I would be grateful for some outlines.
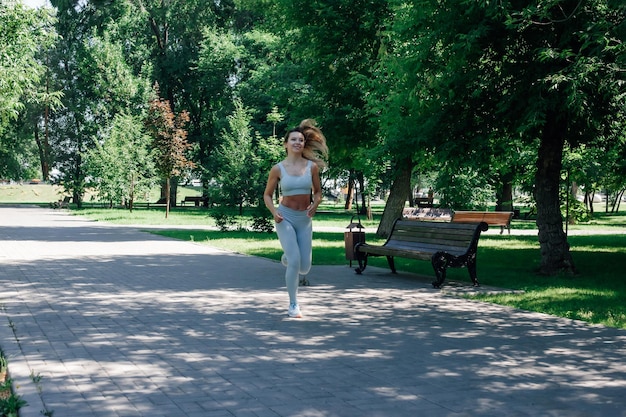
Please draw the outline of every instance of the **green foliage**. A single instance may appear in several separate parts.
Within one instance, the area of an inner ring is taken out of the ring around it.
[[[39,160],[35,143],[22,136],[18,136],[18,132],[7,129],[3,131],[0,127],[0,178],[19,180],[29,180],[33,178],[41,178],[42,175],[40,169]],[[23,120],[21,116],[17,120],[19,121]]]
[[[174,0],[165,2],[158,0],[148,0],[140,2],[118,2],[132,5],[127,13],[139,16],[129,28],[129,38],[133,38],[136,32],[142,34],[136,41],[143,53],[138,57],[139,62],[148,62],[153,70],[150,74],[152,81],[159,84],[163,97],[169,101],[172,109],[177,112],[184,108],[189,113],[188,142],[195,145],[194,152],[197,172],[205,181],[214,177],[216,164],[214,156],[225,117],[231,110],[233,83],[237,78],[235,56],[230,56],[232,39],[230,29],[236,18],[236,11],[232,1]],[[105,13],[111,7],[107,4],[98,7]]]
[[[148,131],[152,138],[151,145],[153,149],[152,154],[155,168],[160,177],[165,181],[166,187],[165,193],[166,203],[165,217],[168,217],[170,205],[170,182],[172,177],[182,174],[186,168],[194,167],[194,163],[187,159],[186,154],[192,146],[187,141],[187,132],[184,128],[189,121],[189,113],[185,111],[176,114],[172,111],[170,101],[159,98],[152,100],[144,121]],[[159,91],[157,84],[154,89],[158,98]]]
[[[596,192],[603,191],[607,193],[609,200],[606,208],[615,213],[619,208],[620,200],[626,188],[626,134],[623,139],[615,142],[581,145],[577,150],[567,149],[564,166],[571,175],[570,180],[582,189],[589,198]],[[586,209],[593,214],[593,206],[589,203]]]
[[[45,72],[45,66],[37,59],[37,55],[40,50],[50,46],[51,42],[55,40],[55,34],[51,26],[54,21],[49,9],[35,10],[24,6],[19,2],[0,2],[0,54],[1,58],[0,63],[0,133],[11,118],[16,120],[18,113],[24,109],[24,100],[34,96],[31,93]]]
[[[562,217],[568,221],[572,224],[579,222],[587,222],[591,219],[590,214],[583,203],[579,201],[573,196],[569,195],[569,202],[567,206],[564,204],[561,205],[561,209]]]
[[[2,379],[0,379],[0,391],[4,395],[0,399],[0,416],[7,417],[17,417],[19,409],[27,405],[27,402],[20,396],[12,392],[13,379],[7,378],[8,365],[6,357],[3,351],[0,349],[0,375],[2,375]]]
[[[114,117],[109,135],[105,139],[103,143],[97,143],[95,148],[86,154],[86,170],[92,180],[91,184],[97,192],[100,200],[111,203],[129,203],[146,194],[155,184],[155,174],[154,163],[150,151],[151,139],[144,131],[141,118],[125,114],[119,114]]]
[[[236,217],[232,214],[227,211],[223,210],[219,210],[212,213],[211,216],[213,217],[218,228],[221,232],[225,232],[231,230],[237,223]]]
[[[256,232],[267,233],[272,233],[274,230],[274,219],[269,216],[258,215],[253,217],[252,222],[251,229]]]
[[[12,394],[8,398],[4,399],[0,399],[0,415],[8,417],[18,417],[19,409],[29,404],[25,401],[22,397],[18,395]],[[8,384],[10,387],[11,381],[9,378],[3,385]]]
[[[457,210],[485,210],[492,203],[494,193],[493,188],[488,185],[489,179],[475,171],[468,168],[463,168],[448,166],[442,166],[436,181],[435,186],[440,196],[440,206]]]
[[[261,161],[263,157],[254,143],[250,127],[250,116],[248,111],[239,100],[235,100],[235,110],[228,118],[229,127],[222,132],[222,144],[219,149],[219,161],[218,180],[221,185],[223,203],[242,209],[244,204],[250,204],[257,205],[262,195],[264,189],[266,172],[262,171]]]
[[[87,173],[85,163],[85,155],[93,149],[108,136],[113,117],[120,113],[140,115],[150,92],[150,86],[145,77],[134,72],[132,67],[125,61],[124,44],[121,40],[117,40],[106,30],[99,33],[92,27],[76,26],[76,20],[82,20],[73,15],[79,11],[72,9],[61,14],[57,28],[63,39],[50,57],[51,76],[56,86],[66,92],[63,101],[64,106],[51,113],[48,125],[50,144],[56,159],[56,167],[60,172],[57,182],[64,186],[67,192],[72,194],[80,207],[86,188]],[[72,61],[71,66],[66,60]]]
[[[431,151],[438,166],[448,164],[472,171],[490,185],[513,179],[530,166],[537,166],[533,192],[537,202],[537,220],[551,241],[544,240],[542,269],[549,274],[568,266],[566,243],[557,232],[562,226],[558,211],[561,152],[566,142],[574,148],[584,144],[605,144],[624,136],[624,92],[625,78],[621,68],[626,56],[626,48],[620,40],[626,10],[616,3],[555,1],[542,1],[526,3],[504,2],[479,2],[462,0],[438,2],[424,1],[408,2],[392,0],[393,13],[381,62],[370,101],[373,110],[380,114],[384,146],[393,154],[411,149]],[[519,158],[525,148],[538,145],[538,150],[534,164]]]
[[[272,136],[265,138],[258,136],[256,138],[257,150],[258,154],[264,156],[259,162],[259,168],[264,178],[262,179],[264,183],[271,168],[285,157],[285,150],[283,144],[283,139],[275,136]]]
[[[377,146],[377,114],[367,112],[366,101],[371,92],[367,83],[376,64],[377,54],[381,46],[381,34],[388,12],[388,0],[324,0],[312,2],[304,0],[277,0],[274,18],[275,32],[281,35],[290,61],[281,67],[281,75],[290,70],[291,89],[288,107],[283,106],[287,120],[294,124],[307,117],[316,118],[329,141],[329,166],[333,180],[339,177],[347,178],[352,171],[354,178],[361,178],[365,174],[370,181],[377,182],[378,168],[386,166],[386,159],[377,159],[367,151]]]
[[[185,126],[189,120],[189,114],[185,111],[175,114],[171,109],[171,104],[168,100],[157,98],[150,102],[150,106],[144,122],[148,131],[152,138],[152,143],[155,166],[161,178],[168,179],[173,176],[181,174],[184,168],[193,165],[185,156],[186,152],[190,149],[190,144],[186,141],[187,133]],[[160,93],[157,85],[156,91],[157,95]]]
[[[39,178],[47,180],[48,172],[40,172],[44,161],[50,163],[50,158],[43,142],[44,138],[40,138],[41,158],[32,135],[36,130],[42,137],[44,133],[39,123],[43,115],[43,106],[54,109],[60,105],[61,93],[50,88],[45,82],[46,74],[45,55],[57,39],[54,27],[55,18],[51,8],[32,9],[24,6],[19,2],[0,2],[0,3],[0,178],[22,179]]]
[[[203,37],[200,47],[198,59],[198,69],[203,86],[212,95],[226,98],[229,87],[224,81],[226,80],[236,72],[236,63],[240,60],[243,53],[242,47],[236,43],[236,37],[231,33],[214,28],[204,28]]]
[[[89,81],[83,87],[82,93],[94,98],[90,104],[100,120],[109,121],[119,112],[129,113],[135,115],[142,113],[146,103],[152,92],[149,79],[134,73],[132,68],[126,60],[123,41],[115,40],[110,31],[106,31],[100,36],[94,34],[86,40],[82,51],[79,66],[80,75]]]

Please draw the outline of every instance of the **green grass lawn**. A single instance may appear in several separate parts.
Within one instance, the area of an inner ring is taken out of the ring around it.
[[[626,275],[623,270],[626,263],[626,213],[621,212],[617,215],[604,215],[599,207],[595,219],[589,223],[569,226],[569,231],[580,231],[586,234],[568,236],[572,254],[579,273],[575,276],[544,277],[534,274],[540,260],[539,245],[536,236],[504,235],[485,234],[480,239],[478,255],[478,276],[480,284],[520,290],[524,293],[497,295],[480,295],[475,298],[528,310],[626,329]],[[189,240],[237,252],[279,260],[282,251],[274,233],[262,233],[243,230],[251,225],[251,215],[247,212],[237,218],[236,230],[225,232],[205,229],[216,224],[211,211],[203,208],[189,207],[172,209],[168,218],[164,218],[164,209],[140,209],[134,210],[90,208],[71,211],[94,220],[122,224],[151,225],[166,226],[163,230],[152,232],[178,239]],[[346,265],[345,247],[342,231],[320,232],[314,234],[314,263],[320,265]],[[323,205],[314,220],[315,226],[345,228],[350,221],[353,213],[344,211],[339,205]],[[407,271],[434,278],[431,263],[397,258],[396,267],[401,271]],[[449,269],[448,279],[470,282],[466,269]],[[534,229],[534,221],[513,220],[512,229]],[[382,207],[376,207],[374,220],[360,219],[365,227],[377,227]],[[384,258],[372,258],[368,264],[388,268]],[[384,242],[368,233],[367,240],[371,243]],[[3,198],[0,189],[0,202],[6,202]]]
[[[64,192],[62,187],[45,183],[33,184],[19,184],[0,184],[0,204],[12,204],[16,203],[23,204],[34,204],[43,206],[47,206],[52,202],[57,201],[70,194]],[[200,187],[183,186],[179,186],[177,198],[180,202],[186,196],[201,195],[202,191]],[[92,191],[87,191],[83,199],[85,206],[88,207],[92,206],[103,207],[102,203],[97,201],[97,197]],[[139,196],[136,202],[156,202],[159,198],[159,189],[155,188],[146,196]]]

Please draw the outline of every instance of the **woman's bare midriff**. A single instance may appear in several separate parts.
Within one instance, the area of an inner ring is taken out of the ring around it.
[[[287,196],[283,196],[280,202],[282,206],[287,207],[293,210],[299,211],[303,211],[307,209],[311,203],[310,195],[306,194],[301,194],[299,195]]]

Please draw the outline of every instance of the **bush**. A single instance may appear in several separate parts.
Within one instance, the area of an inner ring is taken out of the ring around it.
[[[571,224],[576,224],[582,222],[586,222],[590,221],[590,215],[587,209],[583,203],[572,197],[569,200],[569,208],[568,206],[569,214],[569,218],[566,220]],[[566,218],[567,212],[565,205],[564,204],[561,208],[563,218]]]
[[[274,228],[273,220],[271,217],[259,215],[255,215],[257,216],[253,216],[252,229],[253,231],[262,233],[263,232],[269,233],[273,232]]]
[[[219,211],[211,215],[215,220],[216,224],[220,231],[225,232],[229,230],[237,224],[235,216],[227,213],[223,211]]]

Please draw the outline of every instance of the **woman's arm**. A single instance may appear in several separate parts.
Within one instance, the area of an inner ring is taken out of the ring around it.
[[[283,219],[282,217],[275,207],[273,199],[273,195],[275,191],[278,184],[280,172],[280,168],[276,165],[272,167],[268,176],[268,180],[266,186],[263,196],[264,203],[271,213],[276,223],[280,223]]]

